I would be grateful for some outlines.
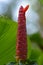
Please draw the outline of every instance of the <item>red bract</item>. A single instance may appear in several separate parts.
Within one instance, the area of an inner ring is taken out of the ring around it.
[[[19,60],[26,60],[27,56],[27,35],[26,26],[26,22],[25,13],[28,8],[28,6],[24,9],[21,5],[19,12],[18,21],[18,25],[17,38],[16,51],[16,59]]]

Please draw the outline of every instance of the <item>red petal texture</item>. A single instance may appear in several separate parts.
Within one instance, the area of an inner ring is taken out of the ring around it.
[[[23,7],[21,6],[19,11],[18,22],[18,26],[17,37],[16,50],[16,59],[19,60],[19,59],[22,60],[26,60],[27,56],[27,36],[26,27],[26,23],[25,12],[23,12]]]

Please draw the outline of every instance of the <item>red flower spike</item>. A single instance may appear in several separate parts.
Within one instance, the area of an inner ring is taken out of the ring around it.
[[[27,4],[26,8],[23,8],[21,5],[19,12],[18,21],[18,25],[17,38],[16,51],[16,60],[26,60],[27,56],[27,35],[26,26],[26,22],[25,13],[29,6]]]
[[[25,12],[28,10],[29,6],[28,4],[23,10]]]

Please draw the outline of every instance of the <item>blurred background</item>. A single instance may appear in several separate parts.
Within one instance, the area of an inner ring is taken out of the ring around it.
[[[2,16],[5,15],[11,18],[11,19],[17,22],[17,19],[18,19],[18,11],[19,11],[19,8],[21,5],[25,7],[27,5],[29,4],[30,6],[27,12],[26,12],[26,19],[27,19],[26,26],[27,27],[27,33],[30,36],[31,41],[35,42],[36,43],[40,44],[42,46],[43,49],[43,0],[20,0],[18,1],[18,0],[0,0],[0,14]],[[41,41],[39,42],[39,41]],[[38,39],[38,40],[37,39]],[[40,40],[39,40],[40,39]],[[42,45],[41,44],[42,44]]]
[[[18,0],[20,1],[16,0],[17,1],[13,0],[0,0],[0,15],[7,15],[13,19],[13,20],[17,21],[19,8],[21,5],[25,7],[25,6],[29,4],[30,6],[30,7],[27,12],[26,14],[27,20],[27,32],[28,34],[32,34],[38,32],[40,32],[42,37],[43,37],[43,2],[42,4],[43,0]]]

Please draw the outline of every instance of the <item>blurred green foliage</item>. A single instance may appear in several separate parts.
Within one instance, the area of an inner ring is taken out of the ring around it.
[[[2,16],[0,17],[0,48],[1,50],[0,50],[0,58],[1,60],[0,60],[0,65],[2,65],[12,61],[14,62],[16,57],[16,36],[17,36],[17,27],[18,27],[17,23],[15,21],[13,21],[7,17]],[[31,41],[33,41],[36,42],[37,44],[39,44],[39,45],[43,45],[41,44],[42,43],[42,40],[41,37],[39,33],[37,33],[29,36],[27,36],[27,43],[28,43],[28,53],[27,54],[28,54],[28,56],[27,59],[32,60],[32,61],[37,61],[37,58],[39,60],[39,58],[41,55],[42,54],[42,51],[39,48],[37,49],[32,47]],[[40,65],[42,62],[40,62]],[[30,40],[32,40],[30,41]],[[30,38],[30,39],[29,38]]]
[[[34,34],[33,34],[29,36],[31,41],[38,44],[41,49],[43,49],[43,38],[42,40],[41,36],[39,32]]]
[[[40,49],[38,48],[39,49],[33,48],[32,47],[31,55],[29,59],[33,61],[36,61],[37,63],[37,60],[40,56],[42,53]]]
[[[43,0],[39,0],[41,5],[43,5]]]
[[[17,30],[17,26],[18,26],[16,22],[14,21],[13,21],[7,17],[1,16],[0,19],[0,65],[3,65],[9,62],[14,61],[15,61],[16,57],[16,42]],[[27,41],[28,45],[28,59],[30,57],[31,51],[31,43],[29,39],[29,37],[27,37],[28,39],[28,43]]]
[[[43,65],[43,52],[38,59],[37,61],[38,65]]]

